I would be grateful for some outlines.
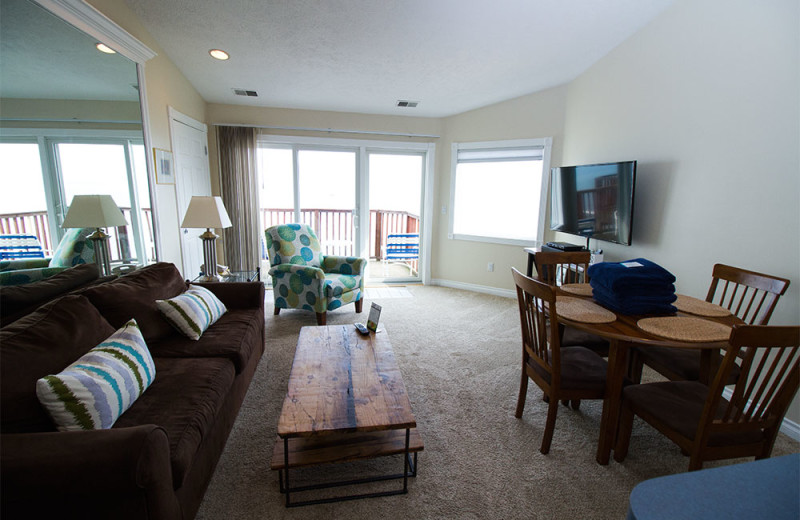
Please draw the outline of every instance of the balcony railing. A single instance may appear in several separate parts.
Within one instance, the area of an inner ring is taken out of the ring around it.
[[[353,229],[353,210],[325,209],[301,209],[301,222],[310,225],[315,231],[322,244],[324,254],[330,255],[355,256]],[[419,233],[419,217],[404,211],[375,210],[370,210],[369,235],[370,239],[369,248],[370,259],[381,260],[384,245],[389,234],[402,233]],[[275,225],[290,223],[294,221],[294,213],[292,209],[278,208],[261,208],[261,222],[262,230]]]
[[[27,234],[37,236],[42,246],[46,256],[52,256],[55,247],[50,232],[48,213],[45,211],[7,214],[0,214],[0,234]],[[133,232],[132,227],[129,225],[116,227],[107,231],[113,236],[109,241],[111,252],[111,261],[127,261],[135,259],[135,248],[132,249],[129,237]],[[149,259],[155,259],[155,251],[151,213],[150,208],[142,208],[144,227],[145,248]],[[131,208],[120,208],[127,221],[131,222]]]

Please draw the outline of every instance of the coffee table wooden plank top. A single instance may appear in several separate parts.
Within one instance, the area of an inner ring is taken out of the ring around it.
[[[333,433],[373,431],[412,428],[416,425],[404,384],[386,333],[371,333],[367,336],[360,336],[352,325],[308,326],[301,329],[277,432],[280,437],[306,437]]]

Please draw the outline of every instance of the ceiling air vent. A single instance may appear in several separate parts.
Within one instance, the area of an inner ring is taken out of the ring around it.
[[[416,108],[419,103],[418,101],[400,100],[398,100],[396,104],[397,107],[412,108]]]
[[[256,91],[252,90],[248,90],[244,89],[234,88],[233,91],[237,96],[256,97],[258,97],[258,93]]]

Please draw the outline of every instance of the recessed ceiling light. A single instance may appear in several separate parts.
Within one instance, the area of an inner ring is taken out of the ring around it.
[[[102,43],[98,42],[97,44],[96,42],[96,48],[100,51],[109,54],[115,54],[116,52],[114,50]]]
[[[228,60],[230,55],[226,52],[222,50],[217,49],[213,49],[209,51],[209,53],[213,58],[220,60]]]

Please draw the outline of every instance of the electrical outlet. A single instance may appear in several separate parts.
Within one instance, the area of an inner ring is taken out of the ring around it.
[[[489,262],[487,265],[487,271],[489,272],[493,272],[494,270],[494,264],[493,262]]]
[[[441,208],[441,213],[442,215],[446,215],[447,213],[447,208],[444,204]]]

